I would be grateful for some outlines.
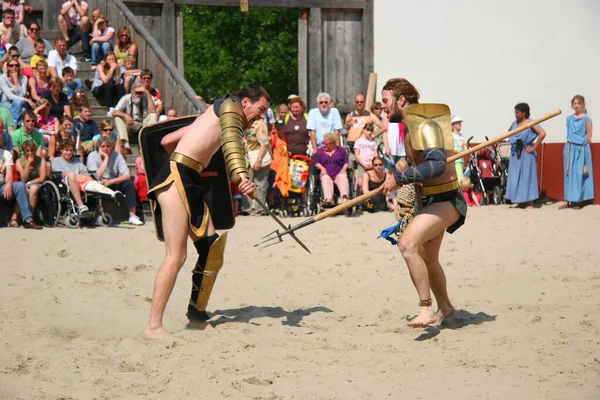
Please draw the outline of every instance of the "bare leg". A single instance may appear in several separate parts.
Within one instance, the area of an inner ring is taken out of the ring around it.
[[[444,318],[451,316],[455,312],[455,308],[451,303],[447,291],[447,286],[445,273],[440,264],[439,259],[439,252],[443,238],[445,232],[442,232],[439,236],[424,244],[425,261],[427,265],[428,273],[431,289],[435,296],[438,308],[436,315],[437,320],[435,324],[441,324]]]
[[[73,173],[71,172],[66,174],[68,184],[70,191],[74,198],[78,206],[84,205],[81,195],[78,183],[76,177],[77,176]]]
[[[188,230],[188,215],[175,185],[171,184],[165,189],[158,192],[157,199],[162,209],[163,228],[166,250],[166,256],[160,267],[155,280],[152,305],[148,325],[144,332],[144,339],[158,339],[169,335],[163,327],[163,316],[166,305],[174,286],[177,275],[184,263],[186,258]]]
[[[448,202],[436,203],[426,207],[417,215],[401,236],[398,245],[401,252],[408,266],[411,277],[419,296],[420,301],[425,301],[431,299],[430,282],[428,267],[420,251],[421,249],[428,250],[423,247],[426,242],[435,238],[444,232],[444,230],[458,219],[459,215],[458,211]],[[428,306],[421,306],[419,314],[416,318],[409,322],[409,326],[416,327],[422,327],[435,323],[437,319],[432,305]],[[438,276],[435,285],[438,290],[440,282]]]
[[[35,209],[36,209],[38,200],[38,195],[40,187],[37,185],[32,185],[28,190],[30,206],[33,213]]]
[[[59,28],[65,40],[67,41],[69,40],[68,31],[68,27],[67,22],[63,16],[59,14],[58,18],[58,22]]]

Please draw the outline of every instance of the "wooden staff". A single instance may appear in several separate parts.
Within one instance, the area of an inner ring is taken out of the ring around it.
[[[324,219],[337,214],[343,211],[366,201],[377,195],[383,191],[383,185],[376,189],[323,212],[300,223],[295,226],[288,229],[281,233],[278,232],[274,233],[278,236],[271,237],[264,241],[264,243],[274,239],[279,239],[281,242],[281,236],[287,234],[291,234],[296,230]],[[517,128],[502,134],[492,139],[461,152],[448,158],[446,163],[450,163],[480,150],[488,146],[492,145],[523,131],[549,119],[561,114],[561,110],[556,110]]]

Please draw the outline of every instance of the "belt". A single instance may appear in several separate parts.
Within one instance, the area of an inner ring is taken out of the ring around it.
[[[457,180],[454,180],[449,182],[437,185],[421,187],[421,195],[433,195],[450,191],[455,190],[460,186]]]
[[[180,153],[174,152],[169,159],[184,165],[194,170],[200,174],[204,169],[204,167],[197,161],[187,156]]]

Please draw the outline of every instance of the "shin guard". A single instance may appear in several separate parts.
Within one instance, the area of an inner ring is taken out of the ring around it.
[[[219,271],[223,265],[224,259],[224,253],[227,237],[227,231],[220,236],[216,234],[200,239],[194,243],[198,253],[198,259],[195,267],[193,271],[192,282],[192,291],[190,301],[188,307],[187,317],[191,320],[200,321],[205,321],[209,319],[206,309],[215,281]]]

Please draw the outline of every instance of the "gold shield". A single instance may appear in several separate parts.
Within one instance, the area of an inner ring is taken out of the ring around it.
[[[416,151],[422,151],[429,148],[442,147],[446,150],[454,150],[454,145],[451,122],[451,116],[449,107],[444,104],[414,104],[408,107],[406,119],[412,146]]]

